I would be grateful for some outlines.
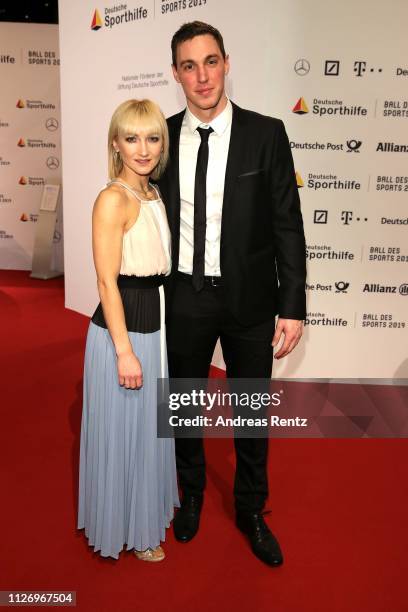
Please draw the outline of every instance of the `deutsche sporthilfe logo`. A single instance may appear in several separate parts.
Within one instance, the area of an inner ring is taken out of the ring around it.
[[[304,99],[301,97],[296,103],[291,112],[301,115],[308,113],[309,111],[308,107]]]
[[[91,29],[95,31],[99,30],[102,26],[102,20],[100,16],[99,11],[96,9],[95,9],[92,20],[91,25]]]
[[[302,178],[300,174],[296,170],[296,179],[297,187],[300,188],[304,187],[304,183]]]

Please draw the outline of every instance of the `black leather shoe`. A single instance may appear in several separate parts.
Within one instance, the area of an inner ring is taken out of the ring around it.
[[[237,513],[236,518],[236,522],[237,526],[242,532],[248,536],[253,553],[263,562],[271,566],[280,566],[283,562],[283,558],[279,543],[266,524],[262,513]]]
[[[195,536],[198,530],[202,505],[203,503],[203,496],[192,496],[188,495],[183,497],[180,509],[177,512],[173,522],[173,528],[176,539],[180,542],[187,543]]]

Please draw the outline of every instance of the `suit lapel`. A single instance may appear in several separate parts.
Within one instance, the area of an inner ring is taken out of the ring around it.
[[[180,129],[173,129],[170,135],[171,148],[170,149],[170,179],[169,183],[170,191],[171,218],[174,229],[175,229],[175,224],[180,215],[180,191],[179,168],[179,153],[180,133]]]
[[[181,126],[185,111],[183,111],[172,118],[169,122],[169,135],[170,141],[169,160],[168,175],[169,197],[168,207],[170,208],[168,216],[173,240],[172,250],[173,256],[173,270],[177,270],[179,258],[180,211],[180,189],[179,166],[179,150]]]
[[[243,111],[232,102],[233,111],[230,140],[224,186],[224,190],[222,214],[222,229],[225,220],[231,207],[232,199],[232,195],[237,176],[239,172],[243,157],[244,143]]]

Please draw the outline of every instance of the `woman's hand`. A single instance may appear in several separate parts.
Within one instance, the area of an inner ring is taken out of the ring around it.
[[[139,360],[133,352],[127,352],[118,355],[117,362],[119,385],[123,386],[128,389],[138,389],[142,387],[143,383],[143,374],[141,365]]]

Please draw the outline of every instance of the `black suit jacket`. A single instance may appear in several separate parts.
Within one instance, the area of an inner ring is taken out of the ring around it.
[[[240,108],[234,103],[230,143],[226,170],[222,214],[220,257],[221,274],[228,307],[237,320],[245,326],[268,320],[276,314],[282,318],[305,319],[305,291],[306,269],[305,243],[299,198],[290,146],[282,121]],[[167,284],[167,297],[168,311],[171,315],[173,282],[179,259],[180,207],[179,162],[179,143],[181,126],[185,110],[168,119],[170,142],[170,157],[168,166],[159,183],[166,208],[172,237],[172,272]]]

